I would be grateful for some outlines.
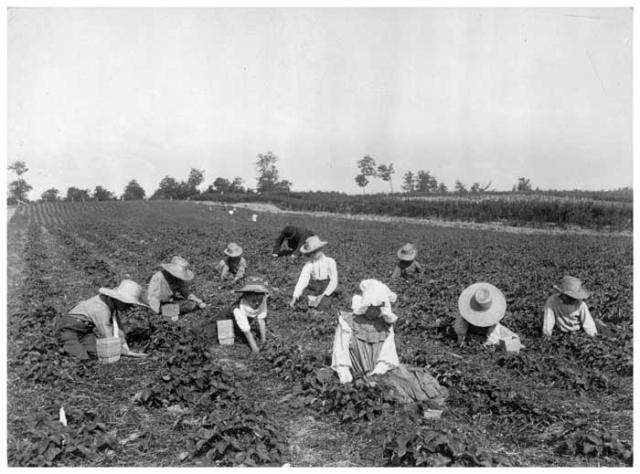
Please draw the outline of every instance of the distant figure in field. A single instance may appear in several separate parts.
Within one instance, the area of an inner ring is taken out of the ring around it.
[[[220,278],[222,281],[229,280],[234,284],[243,278],[246,271],[247,263],[244,257],[242,257],[243,251],[241,246],[233,242],[228,244],[224,252],[227,257],[220,261],[216,267],[220,272]]]
[[[162,269],[153,275],[148,286],[147,299],[150,307],[155,313],[160,314],[163,304],[178,304],[180,309],[179,314],[189,313],[197,308],[205,308],[207,305],[190,291],[188,284],[194,278],[194,274],[189,268],[189,263],[184,259],[178,256],[174,256],[170,262],[166,264],[161,264]]]
[[[318,307],[325,296],[326,297],[331,296],[336,291],[338,283],[338,275],[336,263],[334,259],[327,256],[320,250],[328,243],[320,240],[318,236],[314,235],[308,238],[300,248],[300,253],[310,259],[303,267],[293,293],[292,299],[290,303],[290,307],[294,308],[297,301],[306,289],[308,292],[308,307]]]
[[[398,261],[391,276],[392,281],[401,277],[406,279],[412,276],[417,276],[424,272],[422,265],[415,260],[417,253],[416,247],[412,243],[407,243],[400,248],[397,253]]]
[[[582,282],[577,278],[570,276],[564,276],[560,284],[552,286],[557,291],[545,302],[542,332],[544,336],[551,336],[555,325],[563,332],[573,332],[583,330],[587,334],[592,337],[597,335],[596,323],[592,317],[586,304],[583,300],[587,298],[590,293],[582,287]]]
[[[305,242],[307,238],[311,237],[314,233],[308,229],[289,225],[282,230],[276,241],[272,251],[273,256],[277,256],[300,255],[300,248]],[[281,249],[282,243],[286,243],[286,248]]]
[[[257,335],[262,345],[266,342],[266,328],[267,304],[269,292],[265,281],[257,277],[248,277],[243,288],[234,291],[241,296],[229,307],[202,325],[199,332],[207,337],[214,337],[218,334],[216,322],[222,320],[233,320],[234,332],[237,336],[242,334],[253,352],[258,354],[259,348],[256,342]]]
[[[141,300],[142,290],[141,286],[132,280],[124,279],[116,289],[100,288],[97,295],[79,303],[70,310],[68,314],[59,316],[56,321],[55,330],[59,339],[63,344],[63,348],[66,353],[81,360],[86,360],[97,355],[96,348],[96,338],[113,338],[114,330],[113,322],[115,318],[118,325],[118,333],[121,340],[121,355],[133,357],[146,357],[146,354],[134,352],[130,350],[126,341],[121,318],[121,314],[135,305],[149,308]]]
[[[497,345],[503,342],[507,351],[519,352],[520,348],[523,348],[518,336],[500,323],[506,312],[506,299],[503,293],[492,284],[482,282],[471,285],[461,292],[458,302],[459,313],[454,323],[454,329],[460,346],[464,345],[469,334],[479,335],[485,337],[484,346]]]

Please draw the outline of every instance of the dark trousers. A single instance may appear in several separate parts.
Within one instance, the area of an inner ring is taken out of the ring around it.
[[[63,349],[67,354],[82,360],[90,359],[90,356],[96,357],[96,338],[93,332],[93,324],[81,316],[67,315],[60,316],[56,322],[55,328],[58,338],[63,345]]]

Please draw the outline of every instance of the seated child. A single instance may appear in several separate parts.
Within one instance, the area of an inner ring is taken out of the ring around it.
[[[229,280],[234,284],[243,278],[245,274],[247,264],[246,261],[242,255],[243,251],[242,247],[233,242],[228,244],[228,245],[224,251],[226,258],[220,261],[216,267],[220,272],[220,278],[222,281]]]
[[[243,336],[254,353],[258,353],[259,349],[254,336],[253,332],[256,332],[260,339],[261,344],[266,343],[266,329],[267,301],[269,294],[266,284],[262,279],[255,277],[249,277],[242,288],[234,291],[242,295],[231,306],[217,315],[214,320],[206,323],[201,328],[201,333],[205,333],[210,337],[217,335],[216,321],[230,319],[234,321],[234,332],[238,337]]]
[[[401,276],[406,279],[411,276],[423,273],[423,267],[415,259],[417,255],[417,249],[413,244],[408,243],[401,247],[397,254],[399,259],[390,279],[394,280]]]
[[[564,276],[560,285],[554,285],[553,287],[557,292],[547,299],[544,308],[544,315],[542,331],[544,336],[551,336],[555,325],[563,332],[574,332],[583,329],[586,334],[594,337],[597,333],[596,324],[590,313],[586,304],[583,300],[589,296],[589,292],[582,287],[582,282],[577,278],[569,276]]]
[[[297,301],[306,289],[308,293],[308,307],[317,307],[325,296],[331,296],[335,292],[338,282],[338,276],[336,263],[334,259],[326,256],[321,250],[327,243],[319,239],[319,237],[314,235],[308,238],[305,243],[300,249],[301,254],[306,256],[310,259],[303,267],[293,293],[292,299],[290,302],[290,307],[294,308]]]
[[[486,338],[483,346],[498,345],[502,339],[507,343],[508,350],[515,352],[524,347],[520,342],[518,336],[500,323],[506,312],[506,297],[496,286],[483,282],[470,285],[462,292],[458,301],[459,312],[454,323],[454,329],[460,346],[464,346],[468,334],[480,335]]]

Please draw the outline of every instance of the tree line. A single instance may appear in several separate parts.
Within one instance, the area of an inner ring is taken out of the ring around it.
[[[278,192],[289,192],[292,184],[290,181],[280,178],[276,164],[279,159],[273,152],[269,151],[257,155],[255,163],[257,174],[257,185],[255,191],[244,186],[244,180],[238,176],[231,179],[217,177],[206,189],[203,193],[212,194],[242,194]],[[99,185],[95,187],[93,191],[72,186],[68,188],[66,194],[62,195],[57,188],[49,188],[41,194],[40,200],[45,202],[60,201],[100,201],[123,200],[140,200],[147,199],[145,189],[133,178],[124,188],[123,193],[119,196]],[[166,175],[160,182],[158,187],[148,199],[158,199],[181,200],[190,199],[202,194],[198,188],[204,181],[204,171],[192,167],[186,180],[179,181],[172,177]],[[26,182],[24,175],[28,170],[25,162],[19,160],[12,163],[8,168],[17,175],[17,179],[11,182],[8,189],[9,193],[7,200],[8,204],[16,204],[28,202],[28,194],[33,187]]]
[[[148,199],[160,199],[179,200],[192,199],[202,194],[212,195],[268,193],[290,193],[292,184],[289,180],[281,179],[276,164],[280,159],[272,152],[268,151],[257,155],[254,164],[257,173],[255,190],[245,186],[242,177],[227,178],[218,176],[202,193],[198,188],[204,181],[204,171],[196,168],[191,169],[186,179],[181,181],[169,176],[162,178],[157,188]],[[119,196],[101,186],[96,186],[93,191],[71,186],[63,196],[57,188],[49,188],[39,196],[41,201],[88,201],[135,200],[147,199],[146,192],[135,179],[131,179]],[[401,187],[403,193],[416,195],[435,194],[450,194],[449,188],[428,170],[407,171],[403,176]],[[374,178],[390,183],[390,193],[394,194],[393,179],[395,172],[393,163],[378,165],[373,157],[367,155],[356,162],[358,173],[355,177],[355,181],[364,194],[367,187]],[[9,184],[8,204],[28,202],[28,193],[33,187],[26,182],[24,175],[28,170],[25,162],[17,160],[7,168],[16,174],[17,179]],[[483,185],[475,181],[469,187],[457,179],[452,193],[459,195],[497,192],[491,188],[491,181]],[[533,191],[530,179],[520,176],[512,188],[511,192],[526,193]]]

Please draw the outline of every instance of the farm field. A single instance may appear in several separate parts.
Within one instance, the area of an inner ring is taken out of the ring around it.
[[[171,201],[131,202],[40,203],[18,209],[8,227],[8,461],[10,466],[251,466],[255,465],[330,466],[628,466],[633,464],[633,386],[632,237],[606,235],[532,235],[410,224],[357,221],[331,217],[259,213],[257,222],[251,222],[252,210],[240,209],[230,216],[223,207]],[[398,294],[396,336],[399,359],[404,363],[427,368],[451,392],[440,420],[425,419],[426,405],[397,405],[374,383],[360,380],[344,387],[318,369],[329,366],[338,308],[346,311],[361,279],[379,278]],[[54,318],[103,287],[114,287],[125,275],[144,285],[160,265],[176,254],[188,259],[194,270],[193,292],[211,305],[173,322],[137,309],[124,318],[131,348],[148,352],[149,359],[124,359],[110,365],[76,363],[61,355],[53,331]],[[269,304],[268,341],[257,356],[238,340],[234,346],[220,346],[189,331],[235,300],[230,288],[220,288],[214,267],[230,240],[243,245],[249,275],[264,276],[276,291]],[[326,253],[337,261],[341,294],[326,313],[287,306],[303,260],[275,259],[269,254],[279,230],[288,223],[308,227],[329,243]],[[508,306],[504,324],[519,334],[526,348],[518,355],[485,348],[477,338],[461,349],[450,331],[461,290],[475,281],[490,281],[506,294]],[[593,295],[587,300],[593,315],[608,324],[610,332],[592,339],[582,334],[540,337],[542,304],[565,272],[581,278]],[[417,281],[389,283],[397,248],[406,242],[415,242],[427,274]],[[61,405],[67,414],[68,427],[57,422]]]

